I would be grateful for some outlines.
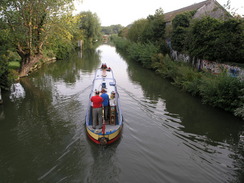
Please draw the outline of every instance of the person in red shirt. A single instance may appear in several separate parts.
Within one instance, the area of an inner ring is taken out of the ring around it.
[[[92,96],[91,99],[90,99],[93,104],[92,110],[92,114],[93,122],[92,127],[95,129],[97,126],[97,120],[98,122],[98,128],[101,129],[102,127],[102,106],[103,98],[99,96],[99,91],[96,91],[95,94],[95,96]]]

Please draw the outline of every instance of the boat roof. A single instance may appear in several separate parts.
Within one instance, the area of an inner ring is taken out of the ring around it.
[[[117,92],[116,89],[116,82],[114,78],[113,73],[111,69],[97,69],[95,75],[93,83],[92,94],[92,96],[95,95],[95,91],[100,91],[101,93],[102,88],[105,88],[107,90],[107,94],[110,95],[112,91]]]

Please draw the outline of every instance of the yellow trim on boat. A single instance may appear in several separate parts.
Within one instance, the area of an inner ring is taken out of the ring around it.
[[[97,140],[103,137],[108,138],[106,139],[111,140],[118,136],[121,130],[121,127],[115,132],[111,134],[107,135],[102,135],[98,133],[95,133],[90,130],[90,128],[86,127],[87,131],[88,134],[93,138]]]

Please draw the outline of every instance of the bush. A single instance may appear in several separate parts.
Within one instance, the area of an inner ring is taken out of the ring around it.
[[[160,73],[163,77],[168,78],[172,80],[174,85],[180,87],[184,90],[189,92],[193,95],[197,95],[199,92],[199,86],[202,75],[202,74],[198,72],[187,64],[179,62],[176,62],[172,61],[168,55],[164,56],[160,54],[154,59],[153,68],[157,69],[156,70],[156,72]]]
[[[177,63],[172,61],[168,55],[165,56],[165,57],[160,54],[158,55],[159,59],[159,62],[153,63],[153,65],[156,70],[156,72],[157,72],[161,75],[166,78],[172,79],[174,82],[176,78],[178,73],[177,72],[177,65],[176,65]]]
[[[202,73],[198,72],[192,67],[183,63],[181,63],[177,70],[178,74],[178,75],[175,80],[175,83],[185,90],[186,91],[190,92],[193,95],[198,95],[199,93],[199,87],[201,84]]]
[[[153,68],[154,70],[165,78],[169,78],[173,84],[194,95],[201,96],[203,103],[210,104],[211,106],[221,108],[225,110],[233,113],[237,116],[244,118],[244,82],[236,78],[230,77],[225,73],[218,75],[212,75],[211,73],[203,72],[199,72],[191,66],[185,63],[172,61],[168,55],[164,56],[162,53],[157,54],[157,49],[154,45],[150,44],[141,44],[129,42],[126,43],[126,40],[120,41],[119,45],[123,47],[128,54],[129,58],[130,58],[139,62],[145,67],[149,68]]]
[[[244,121],[244,104],[241,105],[243,106],[241,106],[236,109],[235,109],[234,113],[235,115],[241,117]]]
[[[130,43],[131,42],[127,40],[117,36],[112,36],[111,39],[116,46],[116,48],[120,49],[121,50],[126,51]]]
[[[242,105],[244,101],[240,100],[240,96],[244,96],[244,91],[241,89],[244,88],[244,83],[236,78],[231,77],[226,75],[227,74],[222,74],[218,76],[204,77],[202,78],[202,82],[199,88],[200,90],[200,95],[202,98],[203,102],[211,105],[215,107],[223,108],[227,111],[234,112],[235,110],[236,109]]]
[[[155,54],[157,54],[158,50],[158,48],[151,43],[144,44],[140,43],[131,43],[129,47],[127,49],[128,54],[130,59],[134,60],[140,63],[142,63],[143,66],[147,68],[152,68],[152,59]]]
[[[126,51],[128,54],[129,59],[136,61],[140,63],[145,67],[148,68],[152,68],[152,61],[153,57],[157,54],[159,50],[158,47],[151,43],[139,43],[131,42],[125,39],[117,37],[113,37],[112,39],[117,48],[121,50]]]

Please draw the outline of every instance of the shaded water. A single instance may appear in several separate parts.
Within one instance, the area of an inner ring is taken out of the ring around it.
[[[47,66],[27,78],[23,78],[16,88],[15,94],[3,93],[4,105],[0,106],[0,183],[32,183],[36,182],[47,183],[78,183],[119,182],[124,183],[135,182],[148,183],[161,182],[186,183],[225,182],[243,182],[244,157],[244,143],[239,136],[244,130],[243,122],[226,112],[201,104],[200,100],[180,91],[165,80],[161,78],[151,71],[145,69],[134,63],[127,61],[116,52],[115,48],[107,45],[102,45],[94,52],[84,52],[81,59],[76,53],[68,60],[56,62]],[[90,91],[95,69],[99,67],[102,62],[106,62],[114,71],[119,91],[124,119],[124,127],[121,140],[110,146],[104,147],[93,144],[86,136],[84,125],[84,120]]]

